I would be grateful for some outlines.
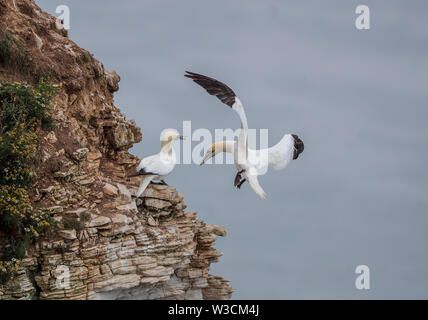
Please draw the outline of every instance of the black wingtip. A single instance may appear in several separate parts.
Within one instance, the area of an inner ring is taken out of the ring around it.
[[[140,173],[140,172],[137,172],[133,174],[127,176],[127,178],[131,178],[134,177],[142,175]]]
[[[188,71],[184,71],[187,73],[184,76],[191,79],[196,83],[206,90],[209,94],[215,96],[222,101],[222,102],[230,107],[232,107],[235,102],[235,94],[232,89],[225,84],[213,78],[200,74]]]
[[[292,134],[292,136],[294,140],[294,149],[293,160],[296,160],[299,156],[304,150],[304,145],[303,141],[297,136],[298,135]]]
[[[184,71],[188,74],[184,74],[184,76],[192,79],[195,80],[195,77],[199,76],[203,76],[201,75],[200,74],[188,71]]]

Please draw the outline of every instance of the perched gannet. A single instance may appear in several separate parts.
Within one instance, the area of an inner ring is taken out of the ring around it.
[[[138,172],[127,177],[133,177],[143,175],[136,197],[139,197],[153,180],[160,180],[161,184],[166,185],[164,180],[166,176],[172,172],[176,164],[176,155],[171,143],[177,139],[184,139],[176,131],[168,130],[161,135],[161,151],[157,154],[143,158],[136,169]]]
[[[232,89],[223,83],[215,79],[199,74],[186,71],[185,76],[191,79],[205,89],[210,95],[214,95],[227,105],[237,112],[241,121],[241,130],[237,141],[223,141],[212,144],[206,153],[201,163],[201,166],[210,158],[221,152],[233,153],[234,158],[234,162],[238,172],[235,177],[234,184],[238,189],[247,180],[254,192],[259,195],[262,199],[266,199],[266,194],[258,182],[258,175],[263,174],[267,171],[268,166],[271,165],[274,169],[279,170],[286,168],[291,161],[297,159],[299,155],[304,149],[303,141],[296,134],[285,134],[278,144],[270,148],[258,150],[253,150],[248,147],[248,127],[247,120],[243,106],[241,102]]]

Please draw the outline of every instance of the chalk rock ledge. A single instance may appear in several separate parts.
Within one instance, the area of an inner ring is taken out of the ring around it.
[[[226,236],[225,228],[217,225],[209,225],[197,218],[196,212],[187,211],[182,195],[174,187],[150,185],[140,199],[135,197],[140,177],[126,178],[141,160],[128,152],[132,145],[142,140],[141,131],[133,121],[126,118],[114,104],[113,93],[119,89],[120,77],[115,71],[105,70],[103,64],[68,38],[67,33],[55,28],[56,18],[45,13],[31,0],[0,0],[0,31],[15,42],[29,60],[26,69],[7,66],[0,58],[0,79],[11,82],[16,81],[36,84],[36,75],[48,75],[58,90],[50,105],[56,128],[49,132],[41,131],[39,146],[42,157],[37,167],[35,182],[30,194],[34,207],[49,212],[56,223],[48,233],[42,235],[28,250],[17,271],[7,282],[0,284],[0,300],[5,299],[229,299],[232,291],[229,281],[209,273],[211,263],[218,261],[221,253],[213,247],[217,236]],[[5,251],[8,238],[0,232],[0,257]]]

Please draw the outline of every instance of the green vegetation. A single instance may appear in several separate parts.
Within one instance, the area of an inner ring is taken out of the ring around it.
[[[34,88],[28,85],[17,83],[7,83],[0,80],[0,233],[7,238],[6,250],[0,260],[0,282],[7,281],[19,265],[20,260],[24,257],[30,243],[53,224],[53,220],[49,212],[42,210],[37,210],[32,207],[28,192],[35,174],[34,165],[38,160],[38,142],[40,129],[53,129],[53,123],[50,113],[49,103],[56,90],[47,80],[42,78]]]
[[[21,72],[28,70],[31,62],[26,51],[20,42],[16,38],[0,29],[0,65],[2,64],[14,70]]]
[[[68,30],[67,30],[63,28],[63,29],[60,30],[61,35],[64,37],[68,37]]]
[[[64,218],[63,223],[64,228],[67,229],[74,229],[78,232],[82,231],[84,227],[84,223],[89,220],[89,215],[83,212],[80,214],[78,219],[74,218]]]

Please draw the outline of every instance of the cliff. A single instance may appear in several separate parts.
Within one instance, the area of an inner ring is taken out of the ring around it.
[[[141,131],[133,121],[128,121],[114,104],[113,93],[118,90],[119,76],[113,71],[105,70],[102,63],[69,39],[66,32],[55,27],[55,18],[45,13],[31,0],[0,0],[0,78],[8,83],[19,82],[34,86],[41,77],[48,77],[57,89],[50,103],[50,108],[55,127],[51,130],[40,130],[37,146],[38,161],[34,163],[35,178],[28,190],[32,208],[48,213],[55,223],[47,231],[36,237],[25,251],[24,256],[11,277],[0,285],[0,299],[229,299],[232,292],[229,282],[221,277],[209,274],[210,264],[217,261],[221,253],[212,247],[217,236],[225,236],[224,227],[204,223],[196,217],[196,213],[186,211],[183,196],[174,187],[150,185],[141,198],[133,197],[140,178],[126,179],[127,175],[134,171],[139,159],[127,152],[132,145],[142,140]],[[8,235],[0,230],[0,253],[4,253],[10,245]]]

